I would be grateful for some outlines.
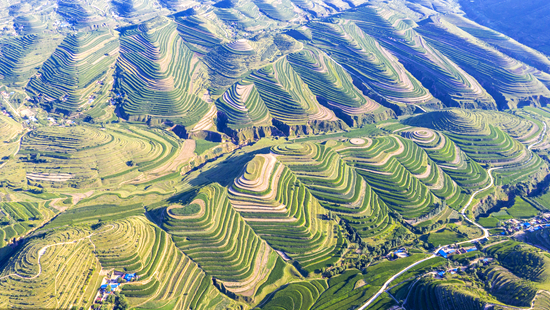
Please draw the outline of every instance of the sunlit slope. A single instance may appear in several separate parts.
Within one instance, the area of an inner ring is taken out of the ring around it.
[[[261,97],[265,103],[273,119],[284,125],[282,127],[287,134],[300,130],[306,132],[340,128],[344,125],[342,121],[337,118],[331,110],[319,104],[312,92],[292,67],[286,58],[282,58],[275,63],[268,65],[252,73],[248,79],[253,82]],[[313,129],[307,128],[312,125],[316,125],[319,127]],[[298,125],[306,129],[292,127]]]
[[[415,170],[410,170],[397,159],[409,153],[409,147],[398,136],[389,136],[359,141],[355,144],[349,143],[338,151],[345,161],[354,168],[360,174],[387,205],[407,219],[417,219],[429,215],[433,215],[442,211],[436,207],[439,200],[429,188],[418,178],[433,178],[429,173],[439,173],[434,166],[434,171],[429,171],[426,175],[426,166],[419,167]],[[450,187],[449,191],[457,193],[452,188],[456,186],[448,180],[446,186]],[[445,181],[444,174],[441,179]]]
[[[377,100],[384,100],[403,105],[423,104],[436,101],[427,89],[422,86],[420,82],[411,75],[388,50],[383,47],[372,37],[365,33],[351,21],[342,19],[333,19],[332,22],[313,22],[307,25],[312,30],[313,44],[323,50],[348,71],[353,78],[357,79],[370,91],[368,95]]]
[[[360,126],[390,117],[392,113],[382,107],[374,100],[362,94],[360,90],[356,88],[350,75],[337,63],[322,51],[314,47],[306,46],[302,51],[291,54],[287,57],[292,67],[300,76],[309,87],[313,94],[317,96],[318,100],[331,109],[350,126]]]
[[[110,30],[103,29],[90,32],[80,32],[75,35],[70,35],[64,39],[48,60],[43,65],[34,78],[30,80],[26,88],[27,92],[49,110],[70,113],[84,110],[90,107],[94,102],[106,104],[109,89],[112,83],[112,67],[118,54],[118,41]]]
[[[524,145],[496,126],[487,121],[482,113],[477,113],[464,110],[445,110],[443,111],[432,112],[407,120],[408,124],[436,129],[444,132],[446,137],[450,138],[461,150],[478,163],[488,166],[500,167],[504,168],[497,171],[500,176],[497,180],[497,184],[502,183],[507,184],[511,182],[526,178],[539,172],[547,167],[540,157],[531,151]],[[489,116],[495,118],[498,114]]]
[[[352,168],[343,162],[337,153],[331,148],[326,145],[309,143],[279,145],[271,149],[277,156],[277,160],[283,163],[292,170],[300,182],[302,182],[321,203],[323,207],[348,222],[357,232],[363,238],[380,237],[392,231],[395,225],[389,214],[387,207],[372,190],[365,180]]]
[[[197,123],[207,113],[209,108],[207,103],[201,99],[204,93],[203,83],[206,78],[202,64],[186,46],[177,31],[176,24],[164,17],[158,17],[143,24],[122,29],[120,38],[121,44],[117,66],[114,91],[122,102],[121,108],[124,116],[133,121],[149,121],[154,122],[168,119],[187,126]]]
[[[415,30],[415,22],[396,12],[387,8],[368,6],[343,14],[345,18],[351,19],[365,32],[373,36],[385,47],[396,54],[400,61],[406,68],[428,88],[433,95],[449,106],[457,106],[467,108],[477,108],[496,109],[496,104],[494,100],[481,86],[474,78],[437,50],[420,35]]]
[[[22,125],[10,118],[0,114],[0,158],[4,159],[4,158],[14,154],[18,147],[19,140],[20,136],[23,132],[23,128]]]
[[[251,127],[271,126],[271,116],[263,100],[260,96],[254,84],[250,80],[246,79],[232,85],[216,102],[219,111],[225,114],[227,118],[227,126],[232,129],[239,129]]]
[[[317,200],[289,169],[279,162],[273,154],[258,155],[246,165],[244,173],[231,184],[228,190],[231,203],[234,207],[261,238],[265,240],[276,250],[282,251],[291,258],[297,260],[304,269],[312,271],[325,266],[329,262],[333,262],[333,257],[339,250],[341,242],[336,231],[335,223],[327,218],[327,211],[323,209]]]
[[[489,184],[490,180],[486,170],[482,168],[479,164],[470,158],[449,138],[440,132],[425,128],[418,127],[405,130],[401,132],[402,136],[414,142],[426,152],[432,161],[464,189],[471,190],[482,188]]]
[[[51,186],[55,184],[77,184],[81,186],[97,186],[101,184],[107,184],[138,177],[142,173],[153,172],[177,156],[180,145],[173,137],[164,133],[147,131],[136,127],[114,127],[104,130],[89,126],[67,127],[55,127],[51,126],[35,130],[25,136],[22,141],[18,159],[26,165],[27,177],[30,181]]]
[[[10,260],[0,274],[0,306],[8,308],[30,309],[45,308],[54,308],[89,307],[100,283],[99,273],[101,266],[93,253],[93,245],[88,237],[92,232],[79,229],[69,229],[52,233],[40,239],[35,239],[28,243],[14,256]]]
[[[233,209],[227,197],[226,189],[215,184],[203,188],[193,201],[186,205],[173,205],[168,207],[163,226],[173,237],[176,246],[180,249],[210,275],[223,283],[224,287],[234,293],[247,296],[253,296],[255,292],[268,276],[276,260],[277,255],[266,242],[259,238],[251,227],[243,220],[238,212]]]
[[[161,305],[171,304],[174,309],[216,309],[223,305],[228,307],[231,303],[213,287],[211,278],[194,262],[174,245],[170,235],[157,227],[150,224],[145,218],[140,216],[107,224],[102,227],[103,233],[98,233],[90,238],[96,247],[97,256],[103,268],[112,268],[116,270],[138,274],[139,281],[122,285],[121,293],[128,297],[131,306],[146,309],[157,308]]]
[[[531,104],[540,105],[546,103],[550,97],[550,91],[532,72],[531,68],[520,62],[504,54],[440,17],[432,17],[422,22],[418,30],[435,47],[480,82],[483,87],[492,95],[500,109],[514,108],[519,106]]]

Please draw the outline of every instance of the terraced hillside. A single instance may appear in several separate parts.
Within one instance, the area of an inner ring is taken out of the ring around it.
[[[4,202],[0,204],[1,215],[0,219],[2,223],[0,225],[0,247],[2,247],[37,227],[46,220],[53,217],[54,213],[51,209],[45,208],[42,204],[25,202]]]
[[[448,106],[456,106],[466,108],[477,108],[496,109],[496,104],[494,100],[473,77],[466,72],[436,49],[415,31],[416,23],[405,16],[387,8],[372,6],[367,6],[343,15],[352,20],[364,31],[378,40],[382,46],[397,54],[400,61],[406,68],[428,88],[433,95]]]
[[[211,279],[188,257],[176,247],[168,234],[157,227],[152,225],[143,217],[133,217],[102,226],[102,230],[106,233],[98,233],[90,238],[96,246],[97,255],[102,267],[106,269],[113,268],[120,271],[136,273],[140,277],[138,281],[122,285],[122,294],[128,297],[131,306],[146,309],[169,305],[175,309],[216,309],[221,306],[231,306],[231,301],[222,295],[213,287]]]
[[[524,279],[540,283],[547,283],[549,280],[549,272],[546,267],[550,262],[550,258],[541,253],[535,248],[522,243],[511,241],[500,243],[487,248],[486,253],[495,257],[497,257],[502,266],[508,269],[515,275]],[[529,264],[525,264],[524,262],[529,262]]]
[[[390,216],[387,207],[372,190],[362,177],[353,169],[342,161],[337,153],[331,148],[326,145],[306,143],[302,144],[285,144],[272,148],[272,152],[276,154],[279,161],[292,170],[297,177],[311,192],[315,197],[321,201],[322,206],[348,222],[362,238],[382,238],[393,231],[396,225]]]
[[[201,98],[204,92],[203,82],[206,78],[201,63],[185,45],[177,32],[176,24],[166,18],[159,17],[142,24],[126,28],[121,31],[120,44],[120,55],[117,61],[117,69],[114,90],[121,103],[122,112],[130,121],[147,121],[155,123],[164,120],[170,120],[188,126],[198,123],[204,115],[208,113],[209,105]]]
[[[382,103],[383,100],[402,105],[410,105],[432,103],[436,104],[436,100],[432,96],[429,91],[400,64],[396,57],[378,43],[375,39],[364,32],[352,21],[343,19],[323,22],[313,22],[308,25],[312,32],[313,43],[328,54],[348,71],[360,82],[367,91],[370,97]]]
[[[224,36],[224,31],[220,26],[199,12],[194,12],[196,13],[188,16],[177,16],[175,20],[179,34],[183,39],[186,45],[194,52],[205,55],[218,44],[222,43]]]
[[[97,6],[92,5],[86,1],[82,0],[57,0],[57,14],[64,18],[65,21],[77,28],[96,27],[106,22],[106,13],[98,8]]]
[[[456,145],[477,163],[505,168],[498,171],[499,176],[497,183],[504,184],[519,180],[538,173],[546,168],[546,164],[535,154],[530,151],[525,146],[497,127],[490,124],[481,113],[475,113],[463,110],[446,110],[433,112],[407,120],[407,124],[423,126],[444,131],[446,136],[453,141]]]
[[[431,44],[479,81],[482,86],[492,95],[500,109],[514,108],[529,104],[544,105],[550,99],[550,90],[532,74],[532,68],[502,53],[440,17],[434,17],[422,22],[418,30]]]
[[[277,129],[272,126],[272,117],[265,103],[259,94],[254,84],[249,79],[245,79],[232,85],[216,102],[216,106],[218,110],[218,120],[228,129],[227,132],[233,136],[234,140],[239,141],[252,141],[261,137],[279,133]]]
[[[112,7],[118,16],[125,18],[126,20],[139,21],[145,21],[153,17],[157,13],[154,6],[150,2],[143,0],[112,0],[110,3]]]
[[[167,163],[178,159],[180,145],[173,137],[165,134],[150,132],[137,127],[110,127],[108,131],[89,126],[78,126],[76,127],[43,127],[33,131],[24,137],[22,141],[18,159],[25,164],[29,182],[50,186],[57,184],[74,184],[78,186],[98,186],[102,184],[113,184],[136,177],[143,173],[155,173]]]
[[[109,88],[112,83],[111,72],[110,68],[114,63],[118,54],[118,41],[110,30],[104,29],[90,32],[80,32],[75,35],[68,35],[38,72],[36,76],[29,81],[26,90],[30,94],[48,110],[66,113],[78,112],[88,109],[94,105],[106,106]]]
[[[439,281],[435,280],[422,279],[413,287],[407,300],[406,304],[407,308],[415,310],[425,309],[436,310],[466,309],[479,310],[485,309],[485,303],[477,296],[476,292],[469,289],[458,280]]]
[[[301,44],[289,37],[286,39],[294,41],[285,46],[276,43],[285,39],[280,36],[272,38],[266,38],[255,41],[240,39],[215,47],[206,55],[204,59],[209,69],[210,83],[214,96],[248,74],[252,70],[262,67],[289,52],[297,50],[301,48]]]
[[[433,162],[463,188],[467,190],[479,189],[484,187],[490,183],[489,177],[486,171],[476,162],[467,156],[450,138],[438,131],[434,131],[427,128],[415,127],[417,128],[411,128],[401,131],[401,135],[409,140],[413,141],[425,151]]]
[[[257,236],[253,230],[232,207],[227,197],[226,189],[216,184],[204,187],[189,205],[172,205],[165,210],[167,214],[163,227],[172,235],[176,245],[205,271],[222,283],[226,289],[236,294],[247,296],[253,296],[260,285],[266,280],[278,257],[268,244]]]
[[[0,115],[0,153],[0,157],[4,160],[15,153],[18,149],[19,139],[23,132],[23,127],[19,123],[12,119],[3,115]]]
[[[414,219],[438,213],[442,210],[437,210],[436,204],[439,204],[439,200],[434,194],[419,178],[432,178],[436,171],[435,167],[426,174],[427,169],[422,172],[410,170],[400,162],[397,158],[407,154],[409,150],[402,140],[396,136],[390,136],[366,140],[362,139],[345,144],[338,152],[348,164],[355,168],[358,173],[364,177],[367,182],[389,207],[408,219]],[[443,190],[457,193],[453,188],[453,183],[449,181],[445,186],[452,186]],[[422,169],[421,165],[416,161],[416,167]],[[419,173],[418,176],[412,173]]]
[[[0,306],[12,308],[54,308],[89,307],[97,291],[97,287],[101,281],[99,275],[101,267],[93,252],[93,247],[89,237],[91,232],[79,229],[70,229],[63,231],[49,234],[46,238],[36,240],[25,245],[23,249],[10,259],[6,267],[0,273]]]
[[[255,156],[247,165],[242,175],[235,180],[228,190],[231,203],[256,233],[266,241],[285,258],[289,257],[299,262],[302,268],[312,271],[333,262],[341,244],[340,235],[333,222],[327,219],[327,213],[311,193],[296,177],[290,170],[278,161],[273,154]]]
[[[293,69],[298,73],[320,102],[331,109],[350,126],[356,127],[382,120],[392,117],[394,115],[389,110],[381,106],[372,99],[365,96],[353,85],[353,81],[350,75],[344,69],[321,50],[307,46],[302,51],[288,55],[288,59]]]
[[[506,304],[523,307],[529,307],[537,292],[535,287],[530,283],[516,276],[505,268],[497,266],[489,267],[486,273],[486,279],[491,285],[490,293],[502,302]]]
[[[294,70],[286,58],[282,58],[275,63],[262,68],[254,72],[249,78],[255,85],[262,99],[265,103],[273,119],[277,121],[275,125],[279,127],[285,134],[290,135],[298,133],[311,133],[341,129],[345,124],[335,116],[333,112],[327,108],[320,105],[313,94],[308,87]]]

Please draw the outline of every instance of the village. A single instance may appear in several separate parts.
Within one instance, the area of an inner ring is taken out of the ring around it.
[[[115,299],[115,294],[121,290],[121,287],[124,283],[136,281],[139,277],[136,273],[125,273],[117,271],[111,270],[102,270],[99,274],[104,276],[102,280],[101,285],[94,299],[94,303],[90,309],[101,309],[103,304],[107,302],[111,302]]]

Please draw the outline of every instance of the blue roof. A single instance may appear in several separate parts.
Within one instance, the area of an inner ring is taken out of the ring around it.
[[[438,272],[439,277],[440,276],[443,276],[445,273],[445,271],[442,271]]]
[[[471,248],[467,250],[465,251],[467,252],[471,252],[477,250],[477,248]]]
[[[102,284],[100,288],[102,289],[106,289],[107,288],[107,284],[103,284],[103,286]]]
[[[112,287],[110,288],[116,288],[120,285],[117,283],[118,284],[113,283],[109,285]]]
[[[442,250],[439,250],[438,254],[445,258],[447,258],[447,253],[441,249]]]

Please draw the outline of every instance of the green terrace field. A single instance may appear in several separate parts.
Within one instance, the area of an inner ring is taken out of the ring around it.
[[[436,207],[439,202],[433,191],[419,179],[430,178],[431,170],[422,172],[410,170],[413,166],[406,167],[398,158],[402,158],[404,163],[410,144],[404,143],[398,136],[385,136],[372,139],[358,139],[356,143],[363,144],[353,144],[354,141],[345,143],[338,151],[346,163],[355,168],[358,173],[364,177],[367,182],[386,204],[392,209],[407,219],[419,219],[426,216],[430,217],[440,212]],[[453,183],[447,178],[447,186],[441,194],[461,197],[459,193],[453,189]],[[433,173],[437,171],[435,165]]]
[[[321,131],[340,130],[347,127],[343,121],[337,118],[331,110],[325,107],[320,105],[308,87],[292,67],[286,58],[282,58],[276,62],[260,69],[252,73],[249,78],[256,88],[274,120],[277,120],[276,124],[286,135],[315,133]]]
[[[230,200],[233,206],[260,237],[267,241],[274,249],[299,262],[302,268],[311,272],[331,264],[335,262],[342,243],[338,225],[327,217],[328,212],[319,203],[306,186],[299,181],[291,170],[276,160],[276,156],[270,155],[258,155],[246,165],[245,172],[230,185],[228,189]]]
[[[465,108],[479,108],[496,109],[495,101],[474,78],[437,50],[413,29],[419,26],[405,15],[383,7],[375,6],[366,6],[343,14],[344,18],[353,20],[359,28],[379,41],[382,46],[397,54],[399,59],[410,72],[427,87],[432,94],[448,106],[455,106]]]
[[[178,33],[176,23],[163,17],[159,17],[142,24],[125,28],[121,31],[120,42],[120,56],[117,61],[116,68],[114,91],[121,103],[124,115],[133,121],[159,122],[168,119],[175,121],[185,126],[190,126],[199,122],[204,115],[209,111],[209,105],[202,98],[204,92],[203,83],[207,77],[202,64],[185,45]]]
[[[373,238],[378,237],[382,239],[393,230],[396,225],[389,215],[388,209],[385,204],[358,173],[339,158],[338,154],[326,144],[302,143],[304,144],[286,144],[278,146],[272,148],[272,152],[277,155],[277,159],[293,171],[299,181],[303,183],[320,202],[323,207],[348,222],[362,238]]]
[[[104,14],[101,10],[83,0],[58,0],[57,3],[57,13],[63,17],[67,21],[79,28],[82,28],[95,25],[99,25],[106,22]]]
[[[445,110],[433,112],[406,120],[406,124],[417,126],[422,126],[443,131],[446,137],[453,141],[457,147],[478,163],[484,165],[491,165],[495,167],[505,168],[497,171],[497,184],[506,184],[527,178],[530,175],[535,175],[547,167],[540,157],[529,150],[521,143],[499,128],[486,121],[484,114],[471,112],[463,110]]]
[[[201,190],[197,196],[187,206],[177,205],[171,205],[166,210],[165,222],[163,226],[173,237],[176,246],[193,259],[201,268],[221,282],[226,289],[236,294],[247,296],[253,296],[258,288],[267,278],[277,259],[277,255],[266,242],[260,239],[252,229],[233,208],[228,200],[225,188],[218,185],[209,185]]]
[[[44,221],[54,216],[56,211],[49,209],[42,204],[25,202],[1,202],[0,205],[0,230],[0,248],[11,242],[15,239],[23,235],[29,231],[36,228]]]
[[[269,127],[272,125],[271,116],[263,100],[260,96],[254,84],[249,80],[246,79],[232,85],[216,102],[217,109],[224,114],[226,118],[226,125],[229,129],[239,131],[239,129],[254,127]]]
[[[153,175],[161,175],[176,169],[179,163],[184,163],[186,150],[186,144],[182,144],[171,135],[165,132],[147,131],[140,127],[124,125],[120,126],[115,126],[104,128],[89,126],[57,127],[43,127],[26,135],[21,143],[21,149],[18,155],[18,160],[24,163],[29,182],[50,186],[57,184],[74,184],[78,187],[94,186],[112,184],[135,178],[143,174]]]
[[[484,309],[484,302],[477,296],[476,292],[465,286],[463,282],[459,280],[455,280],[439,281],[431,279],[422,279],[413,286],[406,303],[407,308],[416,310],[425,309],[429,310],[464,309],[480,310]]]
[[[107,105],[108,88],[112,83],[112,67],[118,55],[118,40],[107,28],[86,33],[82,32],[66,37],[50,57],[42,66],[34,78],[29,81],[26,90],[30,94],[47,109],[67,113],[79,112],[90,108],[96,105],[103,107]]]

